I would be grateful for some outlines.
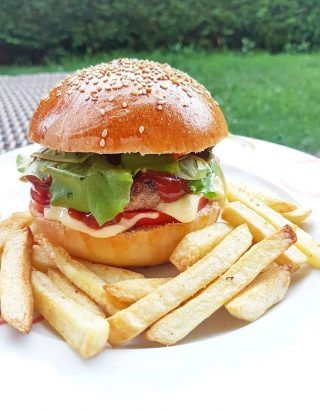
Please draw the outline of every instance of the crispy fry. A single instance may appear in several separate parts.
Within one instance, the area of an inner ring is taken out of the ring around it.
[[[262,192],[261,192],[255,188],[247,185],[248,184],[241,184],[240,187],[242,189],[249,193],[252,196],[258,199],[263,202],[271,208],[281,213],[286,212],[291,212],[297,209],[296,205],[280,198],[275,196],[271,193],[269,194]]]
[[[279,228],[287,224],[294,228],[296,232],[297,238],[296,246],[306,255],[309,264],[320,269],[320,242],[314,238],[309,234],[292,223],[280,214],[269,207],[259,200],[253,197],[244,190],[233,184],[228,184],[228,199],[231,201],[240,201],[256,212],[264,218],[276,228]]]
[[[210,252],[203,258],[187,270],[158,288],[129,307],[117,313],[109,318],[110,328],[109,342],[113,345],[119,345],[134,337],[144,330],[164,315],[192,296],[228,269],[250,246],[252,242],[252,236],[246,224],[238,227],[227,236]]]
[[[4,220],[0,221],[0,252],[2,252],[6,241],[15,230],[26,227],[32,224],[33,218],[28,211],[24,212],[18,212],[14,213],[8,218]]]
[[[225,206],[222,212],[222,217],[232,225],[237,226],[246,222],[253,236],[255,242],[260,241],[275,232],[277,230],[261,216],[241,202],[232,202]],[[292,270],[295,271],[308,260],[306,257],[294,244],[280,256],[277,260],[279,264],[289,264],[292,266]]]
[[[103,288],[105,282],[92,271],[84,265],[75,260],[61,247],[52,245],[43,235],[37,235],[36,240],[44,249],[48,253],[50,258],[55,261],[55,263],[61,272],[80,289],[95,301],[107,313],[112,314],[124,307],[108,298]]]
[[[146,334],[147,339],[167,345],[173,344],[180,340],[190,333],[193,329],[241,291],[264,269],[282,253],[296,241],[296,235],[291,227],[286,226],[281,229],[267,238],[256,244],[245,253],[240,259],[215,281],[208,286],[196,296],[183,305],[162,318],[150,328]]]
[[[68,297],[56,287],[49,277],[41,272],[32,270],[32,283],[36,307],[48,322],[66,341],[69,345],[81,355],[86,358],[90,357],[102,351],[106,344],[109,331],[109,326],[108,321],[100,316],[94,314],[80,305],[72,299]]]
[[[59,271],[55,269],[48,269],[48,275],[51,280],[56,287],[67,297],[72,299],[84,308],[85,308],[94,314],[102,317],[103,318],[107,318],[103,312],[97,304],[78,288]]]
[[[177,269],[181,272],[185,270],[190,266],[191,266],[203,257],[210,251],[228,234],[233,230],[228,224],[222,223],[216,223],[204,228],[187,234],[178,245],[173,252],[170,258],[170,262],[175,265]]]
[[[77,259],[81,263],[91,270],[104,281],[109,284],[110,284],[125,280],[138,279],[140,278],[143,279],[144,275],[133,271],[117,267],[113,267],[102,264],[94,263],[85,260]]]
[[[33,299],[30,280],[31,264],[32,240],[32,234],[28,228],[15,230],[10,236],[5,243],[1,264],[0,281],[1,316],[5,321],[18,330],[25,334],[29,333],[32,324],[33,314]]]
[[[301,224],[311,215],[312,211],[311,209],[305,209],[298,207],[297,209],[291,212],[288,212],[282,213],[283,216],[290,221],[295,224],[299,225]]]
[[[225,307],[229,313],[233,316],[246,321],[254,321],[261,317],[266,311],[285,297],[290,283],[290,279],[291,267],[288,265],[284,265],[263,272],[242,291],[226,304]]]
[[[45,273],[51,268],[56,268],[56,265],[46,252],[40,245],[36,244],[34,246],[33,244],[32,259],[32,267],[37,270],[41,271]]]
[[[85,266],[92,271],[105,282],[109,284],[125,280],[139,278],[144,278],[143,274],[120,268],[116,267],[107,266],[102,264],[94,263],[79,259],[75,258],[73,259],[77,261]],[[57,267],[53,259],[49,257],[48,253],[46,253],[44,249],[38,245],[34,245],[33,249],[32,264],[33,268],[45,272],[47,272],[49,268],[55,268]]]
[[[146,278],[142,279],[138,279],[126,280],[116,283],[110,284],[106,284],[104,287],[105,291],[111,296],[122,303],[129,305],[134,303],[156,289],[156,288],[172,279],[173,278]]]

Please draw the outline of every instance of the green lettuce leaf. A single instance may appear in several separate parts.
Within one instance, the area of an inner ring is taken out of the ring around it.
[[[199,180],[195,180],[189,181],[189,186],[192,192],[197,195],[203,194],[204,196],[210,200],[212,200],[217,197],[217,193],[215,192],[215,188],[213,183],[212,174],[208,174],[205,178]]]
[[[150,155],[142,155],[138,153],[131,154],[121,154],[121,163],[124,168],[129,170],[134,174],[139,171],[144,169],[170,173],[173,174],[178,174],[179,170],[179,166],[178,161],[174,160],[173,156],[171,154],[157,155],[152,154]]]
[[[110,220],[123,210],[130,200],[130,191],[132,183],[132,176],[129,171],[111,166],[102,156],[97,155],[91,156],[89,160],[82,164],[77,164],[63,163],[57,167],[47,166],[46,171],[52,176],[52,183],[50,188],[51,198],[51,204],[54,206],[62,206],[75,209],[84,212],[90,211],[101,227],[105,222]]]
[[[41,150],[32,154],[32,157],[40,159],[45,160],[56,162],[69,163],[82,163],[86,161],[91,155],[91,153],[66,152],[63,152],[50,149],[46,148],[42,148]]]
[[[183,179],[188,180],[200,180],[206,177],[208,173],[212,173],[209,164],[205,160],[198,156],[194,155],[189,155],[178,160],[180,170],[177,174],[177,176]]]
[[[189,186],[192,192],[198,195],[202,194],[210,200],[219,199],[225,200],[226,186],[225,178],[221,169],[214,156],[211,155],[207,164],[209,168],[207,174],[204,178],[197,180],[192,180],[188,181]]]
[[[52,164],[51,162],[41,160],[30,157],[26,157],[21,155],[18,155],[16,159],[16,163],[17,169],[22,175],[20,178],[21,181],[27,181],[29,180],[25,177],[29,175],[37,177],[38,179],[43,180],[48,177],[48,173],[44,171],[47,165]]]

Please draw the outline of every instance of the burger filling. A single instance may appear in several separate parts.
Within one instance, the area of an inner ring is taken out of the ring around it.
[[[17,166],[22,175],[21,180],[31,182],[31,199],[33,207],[47,219],[58,221],[70,228],[98,237],[106,237],[115,235],[133,228],[179,222],[187,223],[196,219],[198,214],[203,208],[211,206],[213,202],[224,202],[225,186],[223,174],[210,148],[201,153],[191,153],[187,155],[168,154],[162,155],[118,154],[110,155],[101,155],[93,153],[66,153],[47,149],[43,149],[27,158],[18,155]]]

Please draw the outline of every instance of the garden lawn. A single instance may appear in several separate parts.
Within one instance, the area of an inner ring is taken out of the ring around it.
[[[62,59],[59,64],[50,64],[38,67],[0,67],[0,74],[17,74],[50,71],[70,71],[119,56],[134,56],[143,58],[147,57],[159,61],[168,63],[187,72],[207,87],[221,106],[226,116],[231,133],[245,135],[267,140],[313,153],[320,153],[320,54],[286,54],[272,55],[266,54],[210,53],[199,52],[191,50],[164,52],[157,51],[150,53],[117,52],[112,54],[100,54],[93,57],[72,57]]]

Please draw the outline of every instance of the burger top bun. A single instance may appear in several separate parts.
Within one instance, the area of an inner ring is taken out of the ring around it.
[[[61,151],[74,152],[117,153],[138,152],[142,154],[185,153],[202,151],[207,148],[213,146],[228,134],[227,126],[221,110],[205,88],[186,74],[167,65],[146,60],[128,59],[118,59],[81,70],[72,75],[67,76],[62,82],[56,85],[40,103],[30,123],[29,134],[30,139],[46,147]]]

